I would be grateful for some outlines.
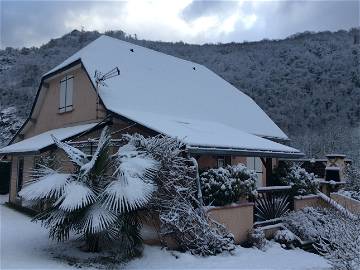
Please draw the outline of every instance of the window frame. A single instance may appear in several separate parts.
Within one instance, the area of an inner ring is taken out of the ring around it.
[[[74,75],[67,75],[60,80],[59,95],[59,113],[63,113],[70,112],[73,110],[73,100],[74,80]],[[65,83],[64,98],[64,106],[61,106],[62,98],[63,98],[62,85],[64,83]],[[68,87],[68,83],[71,79],[72,80],[71,87],[72,88],[71,90],[69,85]],[[71,95],[70,94],[71,91]]]

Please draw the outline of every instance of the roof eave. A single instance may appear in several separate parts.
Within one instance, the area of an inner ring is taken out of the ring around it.
[[[193,154],[206,154],[227,155],[250,156],[264,157],[283,158],[299,158],[304,157],[304,154],[300,152],[294,152],[276,151],[256,149],[244,149],[236,148],[216,147],[194,146],[188,146],[188,151]]]

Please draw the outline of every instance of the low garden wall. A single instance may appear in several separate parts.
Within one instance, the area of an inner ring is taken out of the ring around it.
[[[294,199],[294,210],[296,211],[302,209],[306,207],[329,207],[328,203],[323,200],[319,195],[305,195],[303,196],[295,196]]]
[[[253,228],[253,224],[254,220],[253,221],[254,203],[245,202],[243,203],[226,206],[210,208],[207,212],[208,216],[212,219],[224,225],[234,236],[236,244],[242,243],[247,240],[248,235],[249,231]]]
[[[354,199],[350,197],[337,193],[331,193],[330,195],[331,199],[332,199],[345,208],[351,212],[356,214],[360,213],[360,201]]]

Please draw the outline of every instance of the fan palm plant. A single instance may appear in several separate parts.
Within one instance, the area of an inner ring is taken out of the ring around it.
[[[60,241],[68,240],[71,232],[80,236],[86,243],[87,250],[94,252],[99,251],[101,241],[105,242],[114,241],[125,241],[130,255],[134,255],[141,242],[139,219],[135,212],[147,204],[156,188],[152,178],[159,164],[148,154],[137,150],[134,145],[128,144],[121,147],[115,155],[111,155],[110,150],[111,138],[106,126],[102,132],[95,153],[90,157],[80,150],[53,137],[54,141],[58,147],[64,151],[74,166],[74,171],[66,173],[43,166],[34,172],[34,180],[22,189],[20,196],[29,201],[45,204],[46,208],[33,219],[37,221],[41,221],[43,226],[50,229],[50,238]]]

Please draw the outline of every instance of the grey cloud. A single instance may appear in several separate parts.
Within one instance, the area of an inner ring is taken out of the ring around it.
[[[238,3],[235,1],[211,1],[207,0],[209,1],[194,1],[184,9],[181,15],[186,20],[192,20],[202,16],[210,15],[215,14],[222,16],[225,16],[229,14],[232,10]]]

